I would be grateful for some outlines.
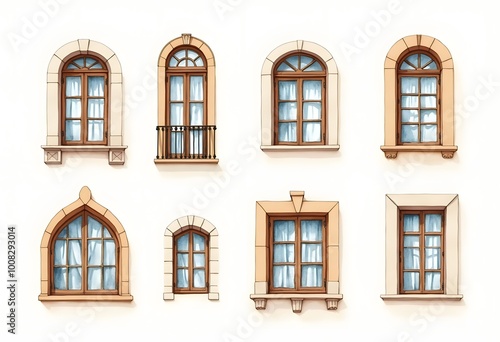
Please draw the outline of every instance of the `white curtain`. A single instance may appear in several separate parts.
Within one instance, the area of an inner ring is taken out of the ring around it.
[[[314,263],[318,263],[318,265],[303,265],[301,271],[301,286],[306,287],[321,287],[323,278],[323,268],[322,264],[323,260],[322,239],[322,220],[301,220],[301,262]],[[316,243],[310,243],[312,242],[318,242]]]
[[[403,266],[404,270],[403,279],[403,289],[407,291],[416,290],[420,290],[420,235],[405,235],[403,243]],[[408,214],[403,216],[403,228],[404,232],[420,232],[419,224],[420,222],[419,215],[412,214]]]
[[[105,290],[115,290],[116,288],[116,268],[114,267],[104,267],[104,282],[103,286]]]
[[[317,142],[321,141],[321,122],[322,116],[321,114],[322,110],[321,106],[322,90],[322,81],[303,81],[303,98],[305,102],[303,104],[303,120],[305,121],[303,124],[303,142]],[[310,122],[310,120],[319,120],[315,122]]]
[[[296,120],[297,116],[297,81],[279,81],[278,90],[278,97],[280,101],[287,101],[285,102],[279,102],[279,111],[278,115],[280,120]],[[278,127],[278,139],[282,142],[297,142],[297,122],[281,122]]]
[[[442,240],[440,235],[425,235],[425,266],[426,270],[440,270],[441,268]],[[442,214],[425,214],[425,233],[440,233],[442,230]],[[439,271],[434,272],[430,271],[425,271],[425,290],[439,290],[441,285],[441,272]]]
[[[88,289],[91,290],[95,290],[102,289],[102,268],[100,267],[89,267],[88,270]]]
[[[292,242],[290,243],[275,243],[273,249],[273,263],[281,263],[294,262],[295,258],[294,244],[295,240],[295,221],[282,220],[274,221],[273,234],[274,242]],[[294,288],[295,286],[294,280],[295,272],[295,265],[275,265],[273,268],[273,286],[277,288]]]
[[[81,78],[76,76],[72,76],[70,77],[66,77],[65,81],[66,85],[66,109],[65,117],[68,119],[80,119],[82,114],[81,91]],[[76,141],[80,140],[81,134],[81,124],[80,120],[66,120],[65,127],[65,139],[68,141]]]
[[[105,81],[103,76],[88,76],[88,96],[93,98],[89,98],[87,104],[87,115],[89,119],[92,118],[101,119],[99,120],[89,120],[88,123],[88,137],[87,137],[89,141],[104,141],[104,120],[102,120],[104,117],[104,85]],[[101,98],[94,98],[99,97]]]
[[[60,289],[64,290],[67,289],[67,267],[55,267],[54,270],[54,283],[55,289]]]

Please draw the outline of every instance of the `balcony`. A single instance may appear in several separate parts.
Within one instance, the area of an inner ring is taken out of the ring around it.
[[[157,153],[155,163],[188,163],[192,162],[197,163],[218,163],[215,150],[215,137],[216,125],[190,126],[179,126],[157,126]]]

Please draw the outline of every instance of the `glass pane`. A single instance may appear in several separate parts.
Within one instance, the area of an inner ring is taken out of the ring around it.
[[[190,59],[195,60],[199,55],[198,53],[194,51],[189,49],[188,51],[187,49],[187,57]]]
[[[440,290],[441,288],[441,273],[439,272],[425,272],[425,290],[429,291],[434,290]]]
[[[418,96],[402,96],[401,99],[401,104],[402,108],[418,108]]]
[[[95,59],[88,57],[86,58],[85,59],[85,67],[87,67],[87,68],[94,64],[96,61]]]
[[[100,267],[89,267],[88,270],[88,284],[87,286],[89,290],[95,290],[102,289],[102,272]]]
[[[401,141],[404,142],[418,142],[418,126],[416,125],[403,125],[402,128],[402,136]]]
[[[321,123],[319,122],[304,122],[303,125],[303,142],[320,142],[321,140]]]
[[[185,49],[181,50],[180,50],[173,55],[179,60],[184,59],[187,55],[187,50]]]
[[[404,268],[405,270],[416,269],[418,270],[420,267],[420,253],[419,248],[411,248],[405,247],[404,250],[404,262],[403,260]]]
[[[419,230],[419,215],[417,214],[405,214],[403,218],[404,233],[405,232],[418,232]]]
[[[322,241],[322,220],[302,220],[301,223],[301,240],[304,241]]]
[[[191,155],[196,154],[203,154],[204,133],[203,129],[196,128],[196,129],[192,128],[190,132],[190,145],[189,152]]]
[[[72,238],[81,238],[82,222],[82,217],[80,216],[74,220],[68,225],[69,231],[69,237]]]
[[[104,85],[105,81],[103,76],[89,76],[88,79],[88,96],[95,97],[104,97]]]
[[[80,118],[81,116],[81,100],[79,99],[66,99],[66,109],[65,107],[66,113],[65,113],[66,118]]]
[[[68,141],[77,141],[81,140],[80,136],[81,132],[80,120],[68,120],[66,121],[65,130],[65,140]]]
[[[171,76],[170,79],[170,101],[183,101],[183,76]]]
[[[111,236],[107,228],[103,227],[103,237],[106,238],[111,238]]]
[[[176,240],[176,246],[178,251],[188,251],[188,242],[189,234],[188,236],[187,234],[180,237]]]
[[[322,96],[322,82],[320,81],[304,81],[303,84],[303,99],[306,100],[321,100]]]
[[[102,120],[89,120],[88,123],[88,135],[87,139],[90,141],[103,141],[104,139],[104,121]]]
[[[306,120],[321,120],[321,103],[319,102],[305,102],[307,103],[303,103],[303,119]]]
[[[418,122],[418,110],[414,109],[415,110],[402,110],[402,122]]]
[[[424,94],[436,94],[437,90],[437,78],[435,77],[422,77],[421,80],[421,93]]]
[[[194,276],[193,278],[194,282],[193,286],[196,288],[202,288],[206,287],[205,274],[205,270],[203,269],[195,269],[194,272]]]
[[[103,264],[106,265],[115,265],[116,261],[115,254],[116,256],[115,247],[115,242],[112,240],[104,240],[104,255]]]
[[[102,240],[89,240],[88,243],[88,264],[91,265],[101,265],[102,261]]]
[[[304,243],[302,245],[301,258],[301,262],[322,262],[322,244],[318,244]]]
[[[296,81],[279,81],[279,91],[278,89],[279,95],[279,100],[295,100],[297,99],[296,88]]]
[[[116,288],[116,268],[114,267],[104,267],[104,289],[107,290],[115,290]]]
[[[191,60],[186,60],[187,66],[190,67],[194,67],[195,65],[193,61]]]
[[[304,71],[308,72],[311,71],[322,71],[323,69],[323,68],[320,63],[316,62],[314,62],[314,63],[305,69]]]
[[[441,259],[441,249],[439,248],[426,248],[425,251],[425,268],[428,269],[440,269]]]
[[[65,78],[66,86],[66,96],[70,97],[81,96],[81,77],[77,76],[69,76]]]
[[[68,264],[71,265],[82,265],[82,241],[80,240],[71,240],[69,241],[68,242]]]
[[[179,267],[183,268],[188,267],[189,260],[188,255],[189,254],[183,253],[177,253],[177,267]]]
[[[412,235],[406,236],[404,236],[404,247],[419,247],[420,243],[419,244],[420,238],[417,234],[416,236]]]
[[[294,282],[295,270],[294,266],[288,266],[273,266],[273,287],[278,288],[294,288]]]
[[[287,220],[278,220],[274,221],[274,233],[273,235],[274,241],[295,241],[295,221]]]
[[[300,59],[300,67],[301,71],[303,69],[309,64],[313,61],[313,59],[307,56],[301,56]]]
[[[193,255],[193,261],[194,267],[205,267],[205,254],[203,253],[197,253]]]
[[[183,143],[184,136],[183,132],[172,132],[170,136],[171,141],[171,145],[170,152],[173,153],[177,153],[182,154],[184,150],[184,141]]]
[[[96,220],[91,217],[88,217],[88,237],[91,238],[102,237],[102,224]]]
[[[275,244],[273,248],[273,262],[275,263],[290,262],[294,262],[295,258],[294,253],[294,244]]]
[[[188,270],[186,269],[178,269],[177,272],[176,287],[179,288],[187,288],[188,286]]]
[[[404,94],[417,94],[419,93],[418,82],[418,78],[416,77],[402,77],[401,80],[401,93]]]
[[[420,66],[422,67],[426,65],[431,61],[433,60],[428,56],[424,54],[420,54],[421,62]]]
[[[278,71],[294,71],[294,69],[289,66],[286,62],[282,62],[279,66],[277,70]]]
[[[441,232],[442,226],[442,215],[440,214],[426,214],[425,217],[425,232]]]
[[[55,289],[63,289],[61,290],[67,289],[67,268],[65,267],[55,267],[54,270],[54,283]]]
[[[190,76],[190,100],[193,101],[203,101],[203,77],[201,76]]]
[[[406,62],[403,62],[400,68],[400,70],[415,70],[415,68],[414,67],[410,65],[405,61]]]
[[[416,67],[420,67],[419,66],[418,60],[419,54],[414,54],[409,56],[408,56],[405,61],[412,65]]]
[[[437,142],[437,125],[425,125],[421,126],[421,141],[424,142]]]
[[[280,102],[278,105],[279,120],[296,120],[297,118],[297,103],[295,102]]]
[[[432,63],[425,67],[424,69],[429,70],[437,70],[437,66],[435,62],[432,62]]]
[[[322,273],[323,267],[318,265],[308,265],[306,266],[302,266],[301,271],[301,286],[304,287],[322,287],[323,280],[323,276]]]
[[[104,99],[88,99],[88,117],[93,118],[104,118]]]
[[[57,237],[58,238],[66,238],[67,236],[68,229],[66,228],[64,228],[59,234]]]
[[[78,268],[69,268],[68,283],[68,289],[71,290],[81,290],[82,284],[82,271],[81,267],[76,267]]]
[[[170,106],[170,125],[174,126],[177,125],[184,125],[183,116],[183,104],[181,103],[172,103]]]
[[[84,66],[84,58],[79,58],[75,60],[72,63],[76,64],[79,68],[83,68]]]
[[[433,123],[437,122],[437,114],[436,110],[421,110],[421,122],[429,122]]]
[[[96,63],[89,68],[91,69],[103,69],[102,65],[100,63]]]
[[[295,55],[286,59],[286,60],[290,65],[296,69],[298,69],[299,68],[298,63],[299,56]]]
[[[204,65],[204,63],[203,58],[199,57],[194,60],[195,65],[199,67],[203,67]]]
[[[56,240],[54,248],[54,264],[57,265],[66,265],[66,240]]]
[[[420,104],[421,108],[436,108],[436,96],[421,96],[420,99]]]
[[[196,251],[204,251],[205,249],[205,237],[197,234],[193,234],[193,250]]]
[[[425,237],[425,246],[428,247],[440,247],[441,245],[441,236],[427,235]]]
[[[278,128],[278,138],[280,142],[296,142],[297,140],[296,123],[294,122],[290,122],[292,123],[279,123]]]
[[[419,284],[420,280],[420,274],[417,272],[404,272],[403,277],[403,289],[406,291],[419,290],[420,286]]]
[[[190,125],[203,125],[203,104],[201,103],[191,103],[190,106]]]

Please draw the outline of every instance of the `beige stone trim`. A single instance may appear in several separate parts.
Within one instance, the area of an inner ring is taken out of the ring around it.
[[[208,279],[209,285],[208,300],[219,300],[219,281],[218,277],[219,271],[219,248],[218,233],[216,227],[209,221],[201,217],[190,215],[176,219],[168,225],[164,234],[164,291],[163,296],[164,300],[173,300],[175,296],[173,290],[173,273],[174,269],[173,260],[174,237],[177,232],[190,229],[199,230],[203,232],[209,236],[209,274]]]
[[[392,46],[387,55],[385,60],[384,67],[385,96],[384,97],[384,143],[381,147],[387,158],[393,159],[397,157],[398,152],[441,152],[443,158],[451,159],[458,148],[454,143],[454,68],[451,54],[445,45],[435,38],[423,35],[412,35],[403,38],[398,41]],[[397,62],[402,54],[412,50],[417,51],[432,51],[439,59],[441,66],[441,116],[440,124],[441,128],[441,144],[432,146],[426,145],[398,145],[397,134],[397,70]]]
[[[464,296],[459,293],[459,206],[458,195],[454,194],[392,194],[386,196],[386,223],[385,268],[386,272],[385,277],[385,294],[380,295],[383,300],[401,300],[440,299],[459,300]],[[398,287],[398,270],[399,264],[398,249],[398,229],[399,211],[406,209],[418,209],[420,208],[428,210],[435,209],[444,210],[446,223],[444,240],[446,254],[443,260],[445,276],[445,291],[444,295],[437,295],[429,294],[415,295],[399,294]]]
[[[129,286],[129,245],[125,230],[118,219],[106,208],[94,201],[90,189],[85,185],[80,191],[78,199],[65,207],[56,214],[49,223],[43,235],[41,243],[41,292],[39,296],[39,301],[132,301],[133,297],[130,295]],[[75,212],[84,210],[85,208],[89,208],[101,215],[111,224],[108,228],[115,232],[117,237],[116,242],[119,248],[118,263],[118,295],[112,295],[52,295],[50,291],[51,286],[50,281],[51,268],[50,270],[50,255],[49,250],[56,232],[68,217],[73,215]]]
[[[304,201],[304,191],[290,191],[291,201],[256,201],[256,227],[255,250],[255,274],[254,293],[250,295],[258,310],[265,309],[268,299],[290,299],[293,312],[300,312],[302,308],[302,301],[309,299],[325,299],[328,310],[335,310],[339,301],[344,297],[339,291],[340,266],[339,257],[339,203],[335,201]],[[302,293],[274,294],[268,293],[269,283],[269,260],[268,260],[270,244],[268,236],[268,215],[289,213],[296,214],[315,214],[326,215],[326,235],[328,239],[325,245],[327,249],[326,272],[327,289],[325,294],[306,294]]]
[[[338,124],[339,120],[338,105],[338,71],[336,63],[331,54],[323,47],[315,43],[301,40],[297,40],[280,45],[269,54],[264,61],[261,73],[261,150],[266,151],[337,151],[340,147],[338,143]],[[326,141],[324,146],[277,146],[273,144],[273,135],[268,133],[273,131],[274,122],[273,117],[273,79],[272,74],[276,61],[286,53],[304,51],[312,53],[318,56],[327,67],[326,82],[327,91],[326,98]]]
[[[103,44],[95,41],[84,39],[80,39],[68,43],[57,50],[49,62],[47,73],[46,115],[47,129],[46,144],[41,146],[44,151],[44,163],[49,164],[62,164],[62,155],[64,151],[71,152],[107,152],[109,165],[122,165],[125,161],[125,150],[127,146],[123,145],[123,129],[122,125],[123,109],[123,94],[121,65],[116,55],[110,48]],[[108,146],[65,146],[61,145],[60,126],[60,109],[61,79],[60,74],[65,63],[70,59],[81,54],[96,54],[107,63],[109,88],[108,110],[109,114],[108,129]]]

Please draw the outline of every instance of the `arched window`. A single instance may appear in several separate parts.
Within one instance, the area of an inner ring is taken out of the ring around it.
[[[204,234],[199,230],[189,230],[176,236],[175,235],[174,254],[174,266],[175,270],[174,275],[174,292],[177,293],[208,293],[208,236]]]
[[[300,145],[315,144],[324,145],[326,137],[325,130],[326,123],[325,106],[326,72],[325,67],[319,58],[313,55],[301,52],[286,56],[277,63],[274,72],[274,138],[275,144]]]

